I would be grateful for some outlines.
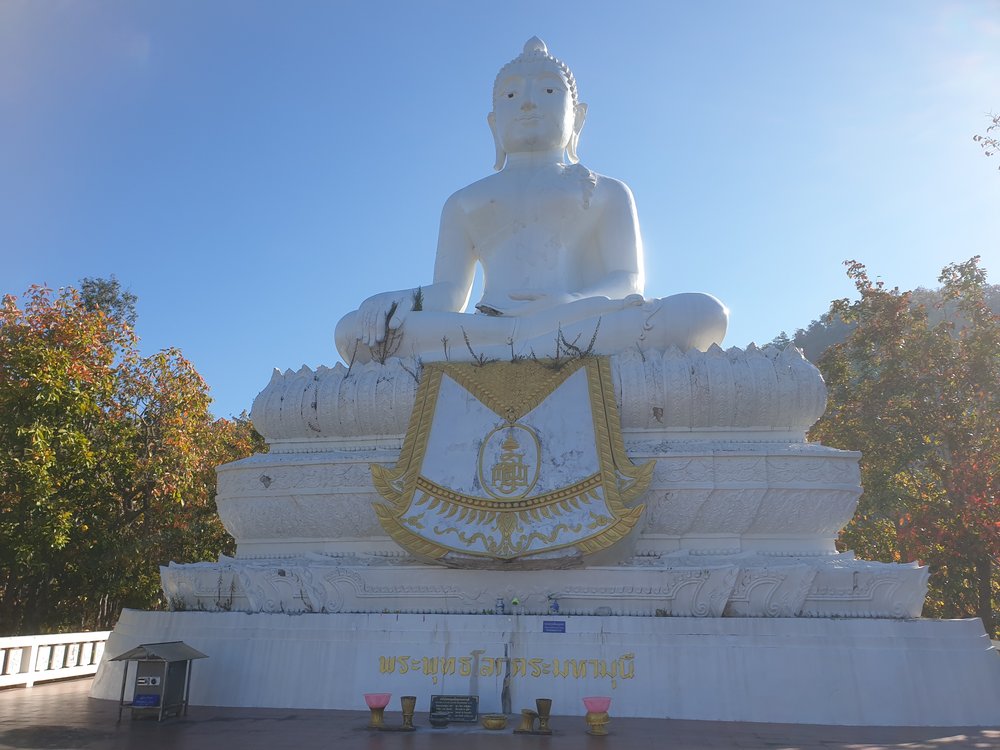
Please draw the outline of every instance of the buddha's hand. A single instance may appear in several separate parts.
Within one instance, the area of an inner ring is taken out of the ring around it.
[[[401,327],[406,317],[412,311],[414,291],[410,290],[380,293],[367,298],[360,306],[358,312],[358,339],[367,346],[374,346],[384,341],[387,335]]]
[[[511,300],[522,303],[513,310],[511,314],[522,315],[532,314],[544,310],[559,307],[580,298],[580,296],[575,294],[558,290],[536,289],[522,289],[509,292],[508,296]]]

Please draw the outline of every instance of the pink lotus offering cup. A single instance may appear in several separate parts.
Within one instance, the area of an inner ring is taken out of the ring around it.
[[[365,700],[367,705],[370,709],[375,708],[385,708],[388,704],[391,698],[391,693],[369,693],[364,695]]]
[[[607,711],[610,705],[611,698],[606,696],[594,696],[590,697],[584,697],[583,701],[587,711],[585,719],[588,726],[587,733],[594,736],[604,736],[608,734],[606,727],[610,720]]]
[[[391,697],[391,693],[372,693],[363,695],[371,714],[368,726],[371,729],[381,729],[384,725],[384,710],[388,703]]]

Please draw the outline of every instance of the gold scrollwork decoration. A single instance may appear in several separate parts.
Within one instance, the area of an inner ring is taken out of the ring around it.
[[[591,554],[616,544],[632,530],[644,511],[644,505],[633,505],[650,484],[654,462],[634,466],[626,456],[608,359],[590,356],[554,367],[543,362],[524,361],[477,366],[459,363],[431,363],[425,366],[399,460],[394,468],[372,464],[373,485],[385,501],[373,504],[376,515],[389,536],[410,553],[429,559],[476,557],[504,561],[572,547],[580,554]],[[492,451],[493,463],[486,467],[481,448],[477,472],[481,486],[489,497],[474,496],[442,486],[421,475],[420,470],[426,451],[442,380],[447,375],[505,422],[486,437],[505,441]],[[585,369],[599,471],[570,485],[532,496],[530,492],[538,481],[530,463],[539,460],[538,435],[517,421],[529,413],[580,369]],[[524,449],[528,434],[534,445]],[[433,537],[424,529],[429,521]],[[451,534],[454,544],[442,541]]]

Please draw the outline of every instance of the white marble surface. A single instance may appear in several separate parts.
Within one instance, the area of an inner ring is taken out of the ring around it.
[[[171,613],[124,611],[105,652],[114,656],[142,642],[182,640],[210,657],[195,663],[191,683],[192,703],[207,705],[364,709],[363,692],[417,695],[417,711],[426,711],[432,694],[478,694],[482,712],[499,711],[509,658],[511,707],[515,713],[541,695],[553,698],[553,715],[581,715],[584,695],[611,695],[611,715],[705,720],[901,726],[1000,725],[1000,661],[979,621],[806,619],[570,617],[503,615],[304,615],[178,612]],[[104,661],[93,685],[92,696],[117,700],[121,683],[121,664]],[[543,632],[544,621],[565,623],[565,633]]]
[[[712,347],[706,353],[669,348],[662,352],[631,349],[611,357],[611,369],[623,430],[668,431],[684,437],[803,441],[805,433],[820,417],[826,406],[826,389],[819,371],[795,348],[751,347],[745,349]],[[268,441],[273,452],[299,452],[324,449],[343,442],[369,448],[389,440],[399,440],[405,432],[414,403],[420,369],[418,362],[393,358],[382,364],[307,368],[275,373],[253,403],[251,417],[256,428]]]
[[[920,616],[929,575],[926,567],[861,561],[848,554],[806,557],[779,557],[754,553],[715,556],[680,553],[635,557],[622,564],[558,570],[466,570],[421,564],[409,558],[373,555],[334,558],[318,555],[278,560],[239,560],[224,558],[217,563],[173,564],[160,568],[164,594],[172,609],[185,610],[306,613],[352,613],[379,612],[475,614],[495,610],[497,600],[509,604],[516,599],[523,614],[546,614],[556,601],[559,612],[590,615],[603,611],[614,615],[692,617],[834,617],[911,618]]]
[[[579,100],[575,78],[567,66],[549,53],[545,43],[536,37],[527,41],[521,54],[502,68],[494,84],[493,107],[487,118],[495,142],[497,172],[460,189],[447,200],[442,211],[432,283],[419,287],[383,292],[370,297],[338,323],[335,336],[339,352],[347,363],[384,362],[389,355],[434,360],[470,361],[479,357],[552,356],[563,340],[595,353],[612,354],[633,347],[661,350],[671,345],[703,350],[724,340],[729,312],[718,299],[703,293],[678,294],[662,299],[644,299],[643,249],[634,199],[624,182],[592,172],[578,162],[577,149],[588,106]],[[477,264],[483,271],[483,296],[475,305],[482,315],[465,314]]]
[[[671,432],[634,431],[625,435],[628,455],[635,464],[657,461],[651,486],[639,501],[647,506],[636,541],[638,552],[665,553],[681,550],[712,554],[758,551],[787,555],[821,555],[833,553],[836,533],[850,519],[861,491],[857,454],[804,443],[730,442],[722,440],[680,440]],[[242,558],[295,556],[310,553],[390,552],[399,548],[387,538],[371,506],[382,500],[372,485],[369,464],[394,465],[400,451],[387,448],[366,451],[358,446],[322,452],[263,454],[219,467],[217,504],[222,521],[238,543],[237,555]]]
[[[518,431],[519,450],[525,453],[525,461],[533,469],[541,468],[527,496],[531,497],[570,485],[592,475],[600,469],[592,414],[589,408],[590,398],[586,370],[580,369],[571,375],[534,409],[517,420],[518,425],[529,428],[534,434],[542,437],[537,450],[530,434]],[[420,474],[441,486],[469,496],[491,499],[477,470],[480,462],[479,451],[484,438],[506,422],[447,375],[442,375],[437,405]],[[494,440],[487,442],[488,453],[483,455],[483,467],[489,467],[496,463],[500,449]],[[496,435],[502,440],[510,430],[501,428]]]

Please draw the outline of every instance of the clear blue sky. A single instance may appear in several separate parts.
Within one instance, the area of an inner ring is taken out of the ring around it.
[[[371,293],[430,282],[440,207],[452,191],[490,172],[494,152],[486,122],[494,75],[536,33],[573,69],[589,113],[579,151],[587,167],[627,181],[635,193],[646,246],[648,295],[707,290],[728,303],[732,322],[726,346],[768,341],[783,329],[790,333],[826,311],[830,299],[851,295],[841,261],[857,258],[893,286],[934,286],[941,267],[979,253],[995,284],[1000,276],[1000,158],[985,159],[970,138],[987,127],[986,112],[1000,110],[1000,5],[996,2],[659,2],[451,2],[183,0],[117,1],[0,0],[0,292],[21,293],[33,282],[59,288],[87,276],[116,276],[139,297],[139,331],[145,352],[178,345],[209,383],[220,417],[247,410],[273,369],[336,363],[332,334],[336,321]]]

